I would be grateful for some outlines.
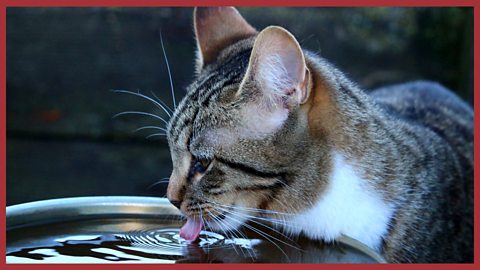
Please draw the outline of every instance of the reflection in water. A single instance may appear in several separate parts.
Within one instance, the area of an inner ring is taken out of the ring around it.
[[[55,241],[58,245],[47,246],[43,246],[28,248],[24,248],[20,250],[8,253],[7,256],[21,257],[36,260],[43,260],[50,257],[61,256],[85,257],[101,259],[109,261],[126,261],[139,260],[140,258],[144,258],[168,260],[177,260],[183,258],[182,254],[160,254],[138,251],[140,250],[128,249],[127,247],[131,246],[129,242],[124,241],[113,236],[99,236],[91,239],[75,240],[76,236],[71,239],[66,238],[62,241]],[[129,256],[122,256],[118,254],[132,255],[139,258],[133,258]],[[119,253],[109,251],[118,251]]]
[[[40,262],[51,263],[59,262],[66,263],[96,263],[100,262],[107,263],[117,262],[136,263],[264,263],[336,263],[340,262],[359,263],[375,263],[371,258],[345,245],[325,245],[319,242],[300,238],[292,240],[272,231],[264,232],[272,238],[266,238],[250,232],[244,232],[244,238],[232,237],[206,231],[202,231],[198,240],[192,243],[186,241],[178,236],[179,229],[170,227],[159,228],[158,224],[150,226],[139,226],[135,231],[121,232],[118,221],[113,227],[107,222],[102,222],[98,224],[78,224],[77,233],[65,229],[56,232],[51,228],[41,228],[34,231],[23,229],[7,233],[7,263],[24,262],[36,263]]]
[[[65,256],[95,258],[110,261],[131,261],[149,259],[156,259],[177,262],[224,262],[218,259],[211,258],[211,251],[222,249],[228,250],[233,249],[235,253],[240,249],[251,249],[254,244],[261,241],[257,239],[225,239],[225,237],[217,233],[202,231],[198,240],[194,243],[190,243],[178,236],[179,229],[159,229],[161,230],[138,231],[115,235],[78,235],[51,240],[54,245],[25,248],[7,253],[7,258],[10,256],[40,261],[54,257]],[[242,251],[244,255],[255,255],[251,252]]]

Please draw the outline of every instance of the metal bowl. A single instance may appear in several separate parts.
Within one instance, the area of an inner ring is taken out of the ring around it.
[[[40,201],[10,206],[6,210],[7,242],[7,263],[200,263],[204,262],[227,263],[384,263],[385,261],[380,255],[354,239],[342,236],[334,245],[306,239],[301,237],[291,239],[264,224],[250,224],[248,229],[229,235],[206,231],[202,231],[199,242],[190,243],[178,237],[178,231],[182,224],[182,217],[179,211],[163,198],[124,196],[98,196],[69,198]]]

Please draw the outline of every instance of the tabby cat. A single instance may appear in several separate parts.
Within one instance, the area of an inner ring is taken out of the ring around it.
[[[233,7],[203,7],[194,10],[194,26],[198,50],[195,79],[175,111],[167,127],[167,136],[174,166],[167,192],[168,199],[186,215],[187,221],[181,231],[181,236],[188,240],[196,239],[203,227],[215,230],[235,230],[247,221],[260,217],[270,220],[286,232],[331,242],[344,235],[354,238],[380,253],[390,262],[473,262],[473,110],[450,91],[436,83],[420,81],[393,86],[366,93],[353,83],[340,71],[326,60],[302,48],[293,35],[283,28],[271,25],[258,33]]]

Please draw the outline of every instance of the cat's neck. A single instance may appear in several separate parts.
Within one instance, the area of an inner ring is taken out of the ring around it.
[[[388,231],[388,225],[395,209],[393,205],[385,202],[380,195],[375,192],[365,185],[366,179],[363,179],[345,159],[343,155],[337,152],[333,152],[333,166],[332,173],[325,189],[322,195],[309,209],[298,214],[293,217],[292,221],[295,226],[291,228],[286,228],[296,233],[304,232],[308,237],[316,239],[322,239],[328,242],[334,241],[343,235],[351,237],[361,242],[371,248],[380,251],[382,239]],[[311,221],[316,219],[316,223]]]
[[[354,238],[374,249],[380,249],[382,237],[387,233],[389,223],[396,206],[396,200],[390,196],[391,192],[384,187],[386,181],[399,178],[394,174],[401,172],[394,168],[402,164],[393,164],[388,158],[386,153],[396,147],[394,139],[386,135],[392,127],[385,115],[370,98],[350,81],[339,71],[327,62],[307,54],[307,62],[313,78],[312,98],[307,106],[309,127],[312,140],[317,149],[329,149],[330,167],[328,175],[324,179],[325,183],[322,194],[311,207],[296,216],[295,221],[303,231],[311,237],[334,240],[343,234]],[[323,216],[322,221],[314,224],[310,223],[311,217]],[[325,163],[319,164],[315,170],[320,172],[325,171]],[[312,150],[311,159],[315,159],[321,150]]]
[[[328,143],[333,151],[340,153],[362,179],[366,179],[374,188],[378,188],[385,200],[392,200],[390,192],[382,189],[386,182],[402,178],[404,174],[401,163],[407,153],[398,149],[405,147],[405,134],[411,127],[404,125],[397,120],[391,118],[365,93],[328,62],[311,56],[308,61],[309,67],[314,75],[315,87],[312,92],[313,95],[309,111],[309,124],[314,142],[323,143]],[[411,160],[412,156],[407,158]]]

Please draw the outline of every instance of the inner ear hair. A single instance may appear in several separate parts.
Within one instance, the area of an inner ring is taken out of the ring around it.
[[[250,85],[253,83],[257,85],[261,95],[267,99],[268,105],[279,106],[275,103],[288,99],[289,104],[290,102],[301,104],[305,103],[309,95],[309,85],[310,73],[306,66],[304,55],[296,39],[286,29],[276,26],[270,26],[260,32],[256,39],[250,59],[246,75],[243,83]]]

